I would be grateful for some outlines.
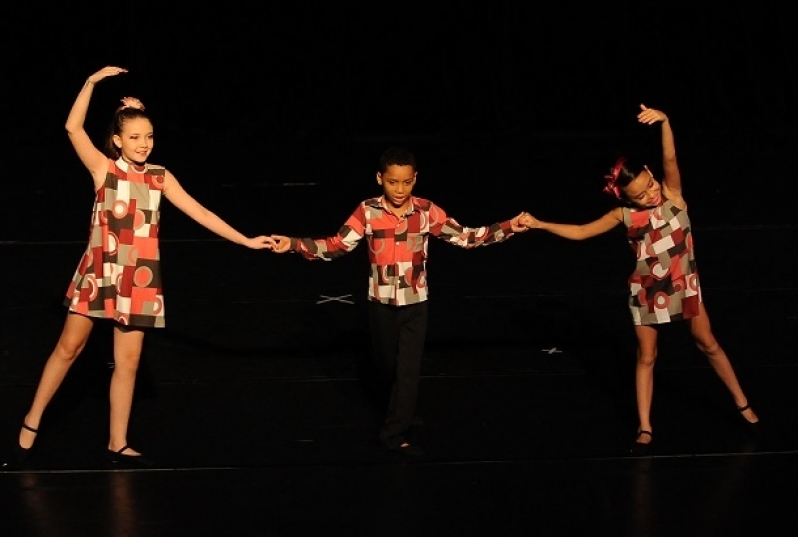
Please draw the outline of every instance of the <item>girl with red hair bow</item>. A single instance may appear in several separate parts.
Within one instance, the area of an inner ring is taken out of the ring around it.
[[[619,159],[604,178],[606,184],[603,190],[618,200],[621,204],[594,221],[581,225],[546,222],[529,215],[522,216],[519,223],[531,229],[541,229],[570,240],[583,240],[607,232],[621,224],[626,227],[629,243],[636,256],[636,266],[629,278],[629,307],[637,338],[636,395],[639,422],[632,450],[637,453],[646,452],[653,438],[650,418],[653,392],[654,366],[657,355],[657,327],[665,323],[685,321],[689,327],[696,343],[732,396],[737,409],[749,425],[757,424],[760,420],[749,404],[727,355],[714,336],[702,297],[693,245],[693,236],[686,203],[682,195],[681,175],[677,163],[673,131],[668,116],[663,112],[641,104],[637,119],[642,125],[660,124],[661,134],[663,177],[661,183],[647,166],[624,157]]]

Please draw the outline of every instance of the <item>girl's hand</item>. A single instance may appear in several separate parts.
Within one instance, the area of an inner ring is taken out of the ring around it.
[[[145,110],[145,107],[141,101],[137,98],[133,97],[125,97],[121,99],[122,104],[121,109],[128,108],[133,108],[141,110]]]
[[[87,78],[88,82],[95,84],[99,82],[107,77],[111,76],[115,76],[124,73],[128,73],[127,69],[119,67],[112,66],[108,66],[101,69]]]
[[[667,116],[662,111],[646,107],[644,104],[640,104],[641,112],[637,116],[638,122],[650,125],[659,122],[664,122],[668,120]]]
[[[269,236],[259,236],[248,238],[243,244],[247,247],[253,249],[272,249],[275,244],[274,240]]]
[[[519,224],[527,229],[535,229],[540,227],[540,222],[533,216],[529,212],[525,212],[520,215]]]

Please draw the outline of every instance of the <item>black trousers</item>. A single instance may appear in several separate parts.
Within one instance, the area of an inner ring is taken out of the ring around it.
[[[384,390],[388,397],[385,419],[379,435],[380,440],[386,444],[391,445],[397,442],[402,442],[414,419],[418,394],[421,361],[424,350],[428,321],[428,302],[424,302],[403,306],[393,306],[370,301],[368,306],[373,352]]]

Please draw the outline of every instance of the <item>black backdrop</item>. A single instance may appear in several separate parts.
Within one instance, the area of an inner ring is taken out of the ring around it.
[[[552,219],[591,218],[606,209],[598,181],[619,151],[649,151],[656,163],[656,131],[635,123],[639,102],[667,111],[673,120],[683,173],[697,226],[795,225],[795,213],[781,204],[792,195],[795,135],[795,40],[788,13],[758,5],[689,8],[639,2],[633,10],[621,5],[489,3],[480,5],[384,3],[380,4],[244,3],[102,3],[100,7],[16,3],[6,8],[3,55],[5,180],[3,190],[4,219],[0,240],[84,239],[91,197],[90,184],[66,139],[62,126],[77,90],[89,74],[107,64],[124,66],[131,71],[96,88],[86,127],[99,140],[118,98],[131,94],[141,97],[155,117],[157,145],[152,160],[170,167],[191,193],[238,225],[254,215],[261,230],[332,233],[358,200],[374,192],[375,159],[385,146],[399,142],[416,150],[422,167],[417,194],[431,197],[468,222],[482,223],[526,209]],[[319,213],[313,223],[274,211],[294,204],[298,195],[313,209],[331,209],[328,218]],[[313,183],[316,189],[291,189],[283,185]],[[177,235],[205,233],[189,224]]]

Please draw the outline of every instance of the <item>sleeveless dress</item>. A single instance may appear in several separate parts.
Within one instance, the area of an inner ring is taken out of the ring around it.
[[[658,207],[642,210],[623,208],[623,221],[627,229],[627,239],[636,256],[636,267],[628,280],[630,288],[629,305],[634,325],[652,325],[688,319],[698,315],[701,293],[695,257],[691,226],[687,211],[677,207],[668,199]]]
[[[139,171],[121,159],[115,161],[108,159],[109,168],[104,183],[96,192],[88,244],[69,286],[64,303],[70,311],[94,318],[112,319],[120,324],[143,328],[165,326],[158,234],[160,214],[160,207],[166,168],[146,163],[144,171]]]

